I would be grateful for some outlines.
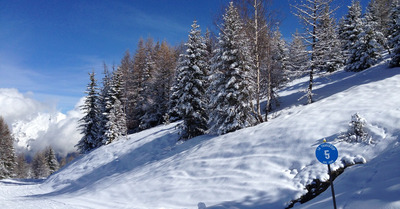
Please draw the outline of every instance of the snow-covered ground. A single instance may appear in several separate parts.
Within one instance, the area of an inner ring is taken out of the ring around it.
[[[179,209],[184,208],[201,208],[205,205],[212,209],[235,208],[254,209],[258,208],[269,209],[285,208],[290,201],[299,197],[307,191],[303,188],[315,178],[328,180],[327,166],[318,162],[315,156],[315,149],[325,139],[336,146],[339,152],[339,158],[332,166],[333,170],[343,166],[342,160],[350,161],[364,158],[367,163],[350,167],[334,181],[338,209],[400,209],[400,68],[387,69],[385,63],[359,73],[338,72],[329,76],[317,78],[315,82],[315,103],[308,105],[301,105],[299,90],[307,85],[307,78],[294,81],[286,88],[280,92],[282,105],[280,110],[272,114],[270,120],[257,126],[245,129],[221,136],[204,135],[185,142],[178,141],[177,123],[161,126],[131,135],[116,142],[98,149],[81,157],[44,181],[12,180],[0,180],[0,208],[138,208],[142,209],[165,208]],[[358,113],[367,120],[367,129],[374,140],[373,144],[360,143],[354,144],[336,140],[339,135],[347,130],[351,115]],[[333,208],[330,189],[305,204],[296,204],[294,208],[305,208],[310,209]]]

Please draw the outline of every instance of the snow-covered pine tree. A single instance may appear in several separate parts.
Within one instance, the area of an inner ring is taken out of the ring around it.
[[[297,12],[295,15],[299,17],[305,28],[305,34],[303,37],[305,41],[309,44],[310,49],[309,54],[310,54],[309,75],[309,84],[306,92],[307,102],[309,104],[313,102],[312,96],[313,96],[312,90],[313,86],[314,75],[318,68],[318,62],[317,55],[321,53],[317,51],[316,45],[319,39],[317,31],[318,29],[318,24],[325,15],[326,17],[326,7],[329,6],[332,0],[306,0],[300,4],[293,6]]]
[[[113,71],[111,82],[109,88],[106,99],[106,112],[104,113],[107,119],[107,123],[105,125],[105,131],[103,140],[103,144],[108,144],[117,139],[121,136],[127,134],[126,120],[126,116],[124,110],[122,102],[124,99],[123,95],[124,89],[124,84],[122,78],[122,72],[118,69]]]
[[[353,49],[355,44],[358,40],[358,38],[359,34],[363,32],[362,9],[359,1],[357,0],[353,0],[351,6],[348,7],[348,12],[345,16],[345,18],[340,21],[339,30],[339,37],[342,43],[342,47],[344,54],[346,62],[346,64],[349,57],[351,54],[351,50]]]
[[[189,139],[204,134],[207,130],[208,115],[207,110],[208,101],[205,95],[206,91],[207,73],[209,67],[207,57],[208,57],[207,46],[204,40],[201,36],[201,31],[195,20],[189,33],[189,39],[185,45],[187,49],[185,54],[181,54],[180,62],[177,68],[176,85],[174,95],[179,98],[176,107],[183,119],[181,138],[184,139]]]
[[[210,103],[210,118],[211,132],[219,134],[223,134],[237,130],[246,127],[254,125],[256,122],[253,106],[251,102],[254,89],[254,80],[251,78],[250,71],[254,70],[254,65],[247,38],[243,30],[243,24],[237,10],[231,1],[223,16],[223,20],[213,60],[211,80],[211,84],[209,91],[213,94]]]
[[[344,65],[344,59],[341,47],[341,42],[336,31],[336,26],[335,19],[331,17],[332,11],[331,13],[329,5],[327,5],[323,14],[322,18],[319,20],[317,29],[316,30],[318,40],[315,46],[316,56],[315,60],[316,60],[319,71],[332,72],[337,70]]]
[[[375,30],[381,32],[386,39],[388,36],[388,31],[391,20],[390,18],[391,12],[391,5],[397,1],[399,0],[371,0],[368,6],[373,8],[370,10],[374,10],[375,16],[375,20],[377,23]]]
[[[179,57],[177,66],[175,72],[174,82],[172,86],[169,100],[168,113],[168,121],[171,122],[178,121],[176,120],[182,119],[182,113],[178,106],[179,101],[182,96],[183,87],[182,80],[182,76],[184,72],[185,68],[181,67],[186,65],[186,61],[183,52]]]
[[[399,23],[400,11],[400,1],[398,0],[393,0],[391,5],[390,20],[388,24],[387,38],[388,40],[388,46],[392,49],[397,45],[394,41],[393,43],[394,38],[400,33],[400,27]]]
[[[376,22],[374,21],[373,14],[368,9],[363,21],[363,31],[358,35],[358,39],[354,45],[350,49],[350,56],[347,62],[347,66],[345,68],[346,71],[351,71],[358,72],[366,69],[377,63],[381,58],[381,53],[384,49],[382,45],[378,41],[383,34],[378,31],[374,30]]]
[[[59,169],[59,163],[57,159],[56,155],[52,147],[50,146],[48,146],[44,151],[44,156],[47,164],[49,168],[49,173],[50,175],[55,172]]]
[[[273,80],[275,84],[273,86],[274,90],[275,89],[279,88],[285,85],[289,80],[289,74],[288,70],[289,62],[288,48],[287,44],[283,38],[278,26],[278,28],[274,31],[272,41],[272,59],[273,63],[272,65],[274,69],[272,74],[276,77]]]
[[[86,93],[87,95],[84,104],[80,107],[84,115],[79,121],[80,125],[78,126],[81,131],[82,137],[79,142],[75,145],[80,153],[85,153],[90,151],[98,147],[101,141],[101,130],[100,123],[101,118],[99,118],[100,115],[99,100],[97,84],[94,71],[91,73],[89,73],[90,78],[90,82],[87,87]]]
[[[393,48],[391,56],[391,60],[389,64],[392,67],[400,67],[400,6],[399,1],[394,1],[392,8],[392,12],[391,17],[392,17],[392,21],[390,24],[390,38],[389,42],[390,44]]]
[[[261,102],[262,97],[266,98],[267,103],[271,104],[274,99],[274,91],[272,83],[274,83],[273,78],[273,69],[272,50],[273,44],[271,40],[273,31],[272,27],[275,20],[271,17],[273,16],[271,11],[268,7],[269,1],[261,0],[233,0],[234,4],[237,8],[244,24],[244,30],[248,37],[255,68],[251,73],[255,84],[255,88],[253,97],[255,98],[255,111],[258,122],[268,121],[268,116],[269,108],[265,108],[265,115],[262,117]]]
[[[308,61],[309,59],[306,47],[300,34],[299,34],[297,30],[296,33],[292,35],[292,41],[289,45],[289,56],[288,61],[289,59],[289,65],[290,79],[293,79],[298,78],[306,74],[307,72],[309,62]]]
[[[99,112],[98,117],[100,122],[99,123],[99,138],[98,142],[97,147],[104,145],[104,141],[106,141],[105,133],[107,129],[106,130],[106,125],[108,122],[108,118],[107,116],[110,111],[111,110],[107,108],[107,102],[108,94],[110,90],[112,76],[111,76],[107,66],[104,63],[104,69],[102,82],[102,86],[99,93],[99,97],[98,102]]]
[[[365,16],[365,22],[370,25],[369,26],[374,33],[375,38],[377,42],[381,45],[382,48],[388,50],[389,54],[390,53],[386,35],[388,32],[388,25],[389,21],[387,20],[388,18],[390,7],[388,0],[370,0],[372,1],[368,4],[367,9]],[[385,5],[384,2],[387,2],[388,5]]]
[[[13,138],[10,131],[8,126],[4,120],[2,116],[0,116],[0,179],[8,178],[15,177],[16,159],[14,148],[13,145]]]

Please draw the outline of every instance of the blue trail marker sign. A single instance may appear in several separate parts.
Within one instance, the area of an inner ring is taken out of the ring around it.
[[[337,160],[338,156],[338,152],[337,148],[333,145],[329,143],[326,143],[326,141],[324,138],[324,143],[319,145],[317,148],[315,152],[317,158],[321,163],[326,164],[327,164],[328,168],[328,173],[330,178],[329,181],[331,185],[332,196],[333,200],[334,209],[337,209],[336,204],[334,188],[333,183],[333,177],[332,179],[330,164],[334,163]]]
[[[333,163],[337,160],[338,156],[338,152],[337,148],[333,145],[328,143],[324,143],[320,145],[319,145],[316,150],[315,153],[317,158],[320,162],[324,164],[328,164],[328,165]]]

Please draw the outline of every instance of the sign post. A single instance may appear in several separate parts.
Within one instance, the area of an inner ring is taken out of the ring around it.
[[[338,156],[338,152],[337,148],[333,145],[329,143],[326,143],[326,140],[324,140],[324,143],[318,146],[315,152],[317,158],[321,163],[326,164],[327,164],[328,168],[329,180],[331,185],[332,197],[333,199],[334,209],[337,209],[333,183],[333,177],[332,179],[330,164],[334,163],[337,160]]]

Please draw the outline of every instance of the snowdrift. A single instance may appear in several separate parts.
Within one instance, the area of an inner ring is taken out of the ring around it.
[[[327,166],[319,163],[315,157],[315,149],[325,139],[339,149],[339,159],[331,165],[334,170],[344,166],[344,162],[356,161],[361,158],[366,160],[366,164],[352,166],[334,181],[338,208],[363,208],[367,209],[386,208],[400,208],[400,135],[400,68],[387,69],[385,64],[381,64],[360,73],[352,73],[341,71],[328,76],[320,77],[315,80],[315,103],[303,106],[297,99],[301,97],[300,90],[308,85],[307,79],[297,79],[280,92],[282,105],[280,110],[273,113],[269,121],[256,126],[220,136],[207,135],[194,138],[186,142],[178,141],[177,123],[161,126],[128,136],[81,157],[42,182],[23,183],[16,180],[0,181],[0,202],[8,208],[30,208],[33,204],[54,208],[187,208],[243,208],[247,209],[266,208],[285,208],[291,200],[298,198],[306,192],[305,185],[309,184],[315,179],[328,180]],[[336,140],[340,134],[347,131],[351,116],[357,112],[366,119],[368,132],[373,139],[373,143],[350,143]],[[323,194],[304,204],[296,204],[293,208],[333,208],[330,190],[326,190]]]

